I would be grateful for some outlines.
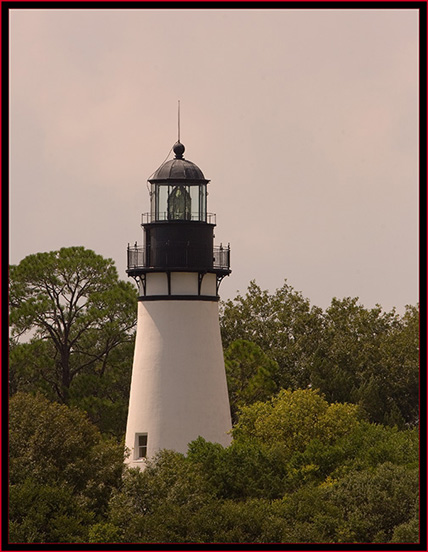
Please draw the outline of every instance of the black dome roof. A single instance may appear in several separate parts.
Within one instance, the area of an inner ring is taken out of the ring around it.
[[[199,167],[190,161],[187,160],[182,157],[185,147],[178,141],[174,146],[175,158],[166,162],[157,169],[153,176],[149,180],[149,182],[157,181],[180,180],[197,181],[210,182],[205,179],[204,175]]]

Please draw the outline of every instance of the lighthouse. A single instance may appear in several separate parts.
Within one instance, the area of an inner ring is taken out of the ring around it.
[[[129,466],[144,468],[146,460],[162,449],[170,449],[186,454],[188,443],[201,436],[207,440],[226,446],[230,444],[231,418],[219,323],[218,301],[220,284],[223,278],[230,274],[230,246],[214,246],[215,215],[207,212],[207,187],[209,182],[199,167],[184,157],[185,147],[179,140],[173,147],[175,157],[161,165],[148,181],[150,186],[150,212],[142,214],[143,245],[128,246],[127,274],[136,280],[138,288],[138,316],[126,435],[126,446],[130,452],[127,462]]]

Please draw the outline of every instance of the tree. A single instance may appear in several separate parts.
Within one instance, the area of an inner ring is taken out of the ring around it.
[[[19,392],[10,399],[9,426],[9,496],[10,542],[84,542],[87,538],[89,526],[104,519],[112,490],[120,484],[123,467],[123,444],[119,444],[114,440],[103,438],[98,429],[90,423],[82,411],[49,401],[41,395],[35,396]]]
[[[381,346],[382,350],[382,363],[386,377],[379,381],[379,385],[388,398],[387,408],[382,421],[391,425],[398,424],[402,421],[408,426],[418,425],[419,419],[419,371],[420,367],[419,358],[419,310],[418,306],[407,305],[405,313],[393,327],[386,337]]]
[[[260,498],[237,501],[229,500],[211,502],[200,509],[193,517],[188,520],[189,534],[192,539],[187,542],[242,543],[279,543],[283,541],[284,526],[288,524],[284,519],[282,501],[273,501]]]
[[[413,543],[420,542],[420,536],[419,517],[416,510],[414,517],[409,521],[403,523],[395,527],[391,539],[390,543]]]
[[[282,514],[285,522],[282,536],[283,542],[310,543],[332,543],[337,542],[337,537],[338,529],[341,525],[342,517],[340,509],[327,499],[327,489],[322,485],[316,485],[312,483],[306,483],[298,488],[292,493],[285,496],[282,502]]]
[[[334,298],[324,315],[324,327],[319,345],[313,357],[310,370],[312,385],[320,389],[329,401],[352,402],[363,406],[371,421],[404,427],[404,423],[413,424],[418,421],[418,313],[416,308],[407,307],[406,314],[401,318],[393,311],[385,313],[379,305],[372,309],[367,309],[358,303],[358,298],[347,298],[340,300]]]
[[[96,370],[85,370],[75,376],[70,391],[69,405],[79,407],[87,413],[91,421],[104,433],[112,434],[121,440],[125,432],[128,407],[128,403],[134,347],[133,341],[123,343],[110,352],[107,369],[102,373]]]
[[[303,485],[294,492],[285,496],[282,502],[282,516],[284,521],[282,537],[283,542],[316,543],[375,543],[398,542],[418,542],[418,525],[417,512],[418,490],[418,468],[409,469],[405,466],[396,466],[390,463],[383,463],[372,469],[355,470],[338,480],[329,480],[317,486],[312,483]]]
[[[248,439],[234,440],[230,446],[225,448],[216,443],[210,443],[200,437],[189,444],[188,459],[195,465],[199,466],[200,472],[206,480],[213,496],[219,499],[228,499],[241,501],[251,499],[274,499],[282,497],[287,490],[287,465],[285,455],[275,442],[268,446],[258,441]]]
[[[273,294],[261,289],[255,282],[251,281],[245,296],[238,295],[234,300],[221,303],[221,315],[220,319],[223,344],[226,349],[234,340],[242,339],[253,342],[261,348],[263,352],[278,364],[279,368],[276,379],[278,387],[291,388],[306,387],[310,382],[308,369],[310,360],[318,345],[322,328],[322,310],[317,307],[311,307],[308,300],[286,283]]]
[[[394,532],[397,527],[396,538],[400,536],[398,527],[407,526],[411,523],[417,521],[417,508],[419,491],[418,468],[409,469],[405,466],[396,466],[387,462],[377,466],[372,470],[356,471],[349,474],[341,480],[330,486],[327,498],[341,510],[343,518],[340,529],[338,542],[393,542]],[[413,537],[418,536],[413,533]]]
[[[319,439],[323,442],[333,442],[350,431],[358,425],[360,417],[358,406],[350,404],[330,404],[315,390],[306,389],[293,391],[289,390],[281,390],[274,398],[267,402],[261,402],[242,408],[238,422],[233,430],[234,439],[239,440],[255,439],[267,445],[282,446],[289,456],[298,451],[303,451],[312,439]]]
[[[148,467],[143,471],[133,468],[125,470],[121,487],[116,489],[110,502],[110,513],[106,523],[96,527],[92,534],[95,543],[98,535],[102,538],[115,530],[120,542],[188,542],[188,520],[208,502],[213,498],[206,481],[201,476],[199,467],[191,463],[180,453],[164,450],[148,463]]]
[[[81,247],[71,247],[47,253],[40,253],[26,257],[19,264],[10,267],[10,316],[12,345],[10,355],[10,375],[12,392],[41,390],[51,398],[67,404],[72,397],[76,401],[77,388],[83,389],[93,377],[98,383],[90,383],[91,391],[99,386],[99,380],[108,375],[114,363],[119,357],[121,365],[125,354],[128,364],[130,352],[129,345],[132,341],[136,322],[136,292],[132,284],[119,280],[113,261]],[[127,382],[130,377],[130,370],[125,372]]]
[[[400,317],[394,310],[385,313],[380,305],[368,310],[358,302],[358,298],[333,299],[326,311],[310,306],[309,301],[286,284],[272,294],[261,290],[253,280],[245,296],[238,295],[234,300],[221,304],[221,326],[223,342],[226,349],[238,339],[250,341],[259,346],[265,355],[279,365],[275,381],[278,387],[293,389],[312,387],[320,390],[329,402],[342,402],[359,404],[373,422],[404,427],[418,424],[419,330],[419,310],[417,306],[407,306],[405,315]],[[234,360],[239,361],[236,350]]]
[[[277,377],[278,367],[277,363],[269,358],[256,344],[243,340],[236,340],[229,345],[224,354],[226,374],[233,422],[237,421],[237,412],[241,407],[257,401],[263,401],[269,399],[278,389],[276,381]]]
[[[283,391],[270,400],[243,407],[238,423],[233,430],[235,440],[227,447],[205,441],[201,436],[190,444],[187,456],[171,451],[161,451],[144,472],[133,469],[127,470],[121,486],[113,492],[107,519],[91,526],[91,542],[173,542],[187,543],[224,542],[378,542],[404,538],[417,539],[417,499],[418,435],[416,430],[404,430],[373,424],[361,419],[358,406],[338,403],[330,404],[317,392],[310,390]],[[400,495],[403,499],[403,506],[400,510]]]

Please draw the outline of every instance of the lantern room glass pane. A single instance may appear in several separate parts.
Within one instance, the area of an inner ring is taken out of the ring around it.
[[[197,221],[201,220],[200,216],[199,205],[199,186],[190,186],[190,191],[189,189],[191,200],[191,220]]]
[[[171,183],[151,184],[151,220],[155,221],[178,220],[189,220],[206,222],[207,218],[206,207],[207,199],[206,184],[185,185],[181,183],[169,182]]]
[[[158,185],[158,196],[157,207],[156,220],[167,220],[168,202],[169,185]]]
[[[155,184],[151,184],[150,199],[150,207],[151,219],[155,221],[156,213],[156,203],[157,205],[156,196],[156,190],[157,188]]]
[[[199,188],[199,220],[204,221],[206,221],[207,215],[207,198],[206,185],[200,185]]]

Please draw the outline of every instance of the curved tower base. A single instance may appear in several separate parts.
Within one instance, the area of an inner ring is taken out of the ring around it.
[[[125,446],[131,451],[126,461],[130,467],[145,467],[145,457],[149,458],[162,449],[172,449],[186,454],[188,443],[200,436],[228,447],[231,441],[231,419],[220,331],[217,300],[176,300],[169,298],[164,300],[138,301],[138,319]]]

